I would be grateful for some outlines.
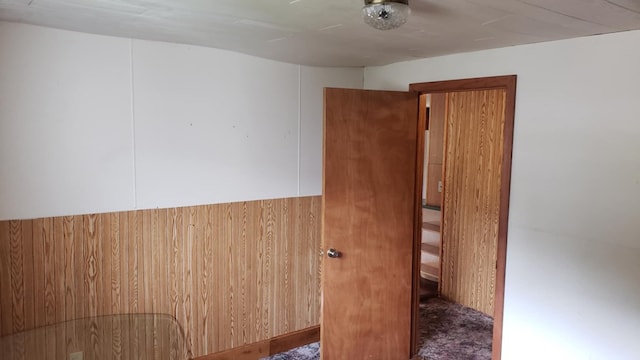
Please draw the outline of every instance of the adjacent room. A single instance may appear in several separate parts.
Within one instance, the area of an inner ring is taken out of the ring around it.
[[[640,352],[640,139],[640,5],[633,0],[493,1],[379,0],[224,0],[208,1],[0,0],[0,356],[4,359],[277,359],[576,359],[634,360]],[[444,322],[462,341],[453,343],[432,325]],[[472,348],[467,340],[481,333],[484,345]]]

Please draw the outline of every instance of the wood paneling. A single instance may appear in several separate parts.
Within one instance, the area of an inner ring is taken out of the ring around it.
[[[444,150],[443,146],[444,140],[445,114],[445,94],[440,93],[430,94],[429,123],[429,151],[428,164],[443,164]]]
[[[448,93],[445,139],[445,176],[442,237],[442,265],[441,288],[442,296],[493,316],[500,212],[503,145],[506,97],[504,89]]]
[[[185,346],[190,357],[205,355],[260,341],[319,324],[320,223],[320,197],[307,197],[164,209],[160,209],[0,222],[0,329],[3,336],[69,320],[102,315],[141,313],[167,314],[176,318],[184,332]],[[118,321],[107,326],[90,328],[89,332],[70,323],[64,338],[45,332],[37,343],[44,351],[64,357],[73,349],[97,347],[99,342],[115,333],[113,351],[128,359],[155,342],[154,333],[141,331],[134,322],[130,328]]]

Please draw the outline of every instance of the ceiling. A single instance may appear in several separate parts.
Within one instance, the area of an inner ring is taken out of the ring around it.
[[[0,0],[0,20],[32,24],[91,33],[191,44],[224,49],[291,63],[318,66],[370,66],[441,55],[636,29],[640,29],[640,0],[409,0],[412,13],[407,23],[397,30],[381,31],[369,27],[362,22],[363,0]]]

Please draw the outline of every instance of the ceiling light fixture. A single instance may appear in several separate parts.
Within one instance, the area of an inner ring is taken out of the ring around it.
[[[397,28],[406,22],[411,10],[408,5],[408,0],[364,0],[363,17],[365,23],[379,30],[388,30]]]

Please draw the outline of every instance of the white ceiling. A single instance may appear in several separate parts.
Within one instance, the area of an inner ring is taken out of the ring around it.
[[[192,44],[224,49],[292,63],[321,66],[362,66],[381,65],[400,61],[448,54],[636,29],[640,29],[640,0],[409,0],[412,13],[408,22],[398,30],[380,31],[369,27],[362,22],[361,11],[363,0],[0,0],[0,20],[26,23],[91,33]]]

